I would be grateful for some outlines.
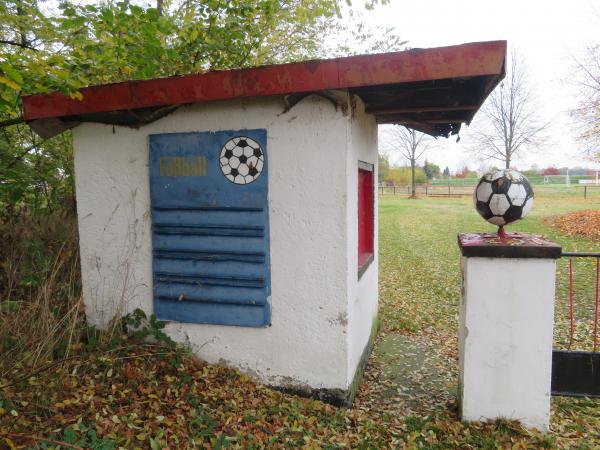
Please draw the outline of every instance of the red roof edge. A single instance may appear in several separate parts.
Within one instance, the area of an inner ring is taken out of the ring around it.
[[[504,75],[507,41],[490,41],[427,49],[416,49],[400,52],[356,56],[326,60],[317,60],[295,63],[260,67],[139,81],[131,81],[88,87],[81,90],[84,100],[75,100],[61,93],[37,94],[22,97],[25,121],[73,116],[114,111],[156,107],[249,97],[254,97],[359,87],[467,77]]]

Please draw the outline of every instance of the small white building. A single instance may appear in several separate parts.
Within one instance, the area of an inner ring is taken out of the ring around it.
[[[101,327],[115,317],[139,308],[168,322],[166,332],[209,362],[231,365],[270,385],[315,396],[343,405],[351,402],[377,328],[378,291],[377,182],[377,123],[400,123],[439,137],[458,133],[461,123],[467,123],[504,74],[506,42],[487,42],[450,47],[291,64],[90,87],[82,90],[82,102],[57,93],[24,97],[25,120],[42,136],[48,137],[72,127],[73,133],[83,292],[88,322]]]

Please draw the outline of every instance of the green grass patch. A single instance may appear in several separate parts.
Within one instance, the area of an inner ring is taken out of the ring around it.
[[[471,199],[420,198],[416,200],[385,196],[380,198],[379,230],[380,234],[380,294],[384,331],[407,331],[414,332],[431,327],[446,330],[455,330],[457,326],[457,309],[460,297],[460,255],[456,240],[459,232],[496,232],[496,227],[482,220],[474,210]],[[549,216],[582,209],[600,208],[600,202],[592,202],[577,198],[537,195],[532,213],[528,218],[507,227],[508,231],[517,231],[542,235],[562,246],[564,251],[600,251],[600,243],[579,237],[567,236],[545,225],[543,219]],[[595,273],[593,260],[577,259],[575,263],[574,279],[576,286],[575,304],[578,322],[577,335],[583,348],[588,348],[590,343],[586,339],[593,314]],[[568,291],[569,287],[568,260],[564,258],[557,263],[557,342],[564,346],[566,337],[564,332],[568,321]]]

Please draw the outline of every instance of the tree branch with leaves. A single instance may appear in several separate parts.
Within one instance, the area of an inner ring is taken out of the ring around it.
[[[409,161],[411,169],[411,197],[416,198],[416,172],[417,162],[430,147],[434,140],[431,136],[414,130],[401,125],[394,125],[387,128],[382,134],[382,149],[385,154],[393,154]]]
[[[6,204],[28,203],[29,194],[45,184],[39,183],[32,168],[37,166],[51,185],[71,173],[71,139],[40,142],[24,129],[20,99],[21,95],[59,91],[81,101],[82,95],[78,90],[89,85],[131,80],[138,80],[307,59],[323,55],[342,13],[342,0],[156,0],[155,7],[127,1],[103,1],[63,0],[56,6],[40,7],[43,0],[5,0],[0,3],[0,130],[5,130],[0,135],[0,212]],[[354,0],[369,7],[388,0]],[[54,185],[44,192],[60,192]],[[10,183],[20,188],[11,190]]]

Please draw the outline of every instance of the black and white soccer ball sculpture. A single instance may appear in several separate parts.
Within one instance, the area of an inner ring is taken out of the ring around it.
[[[486,173],[480,180],[474,192],[474,201],[477,212],[487,221],[499,227],[498,235],[505,236],[503,226],[524,218],[530,211],[533,205],[534,193],[529,181],[524,175],[514,170],[504,169]]]
[[[223,175],[231,182],[242,185],[251,183],[260,177],[264,166],[264,154],[259,144],[252,139],[244,136],[240,136],[229,139],[223,146],[220,155],[220,165]]]

